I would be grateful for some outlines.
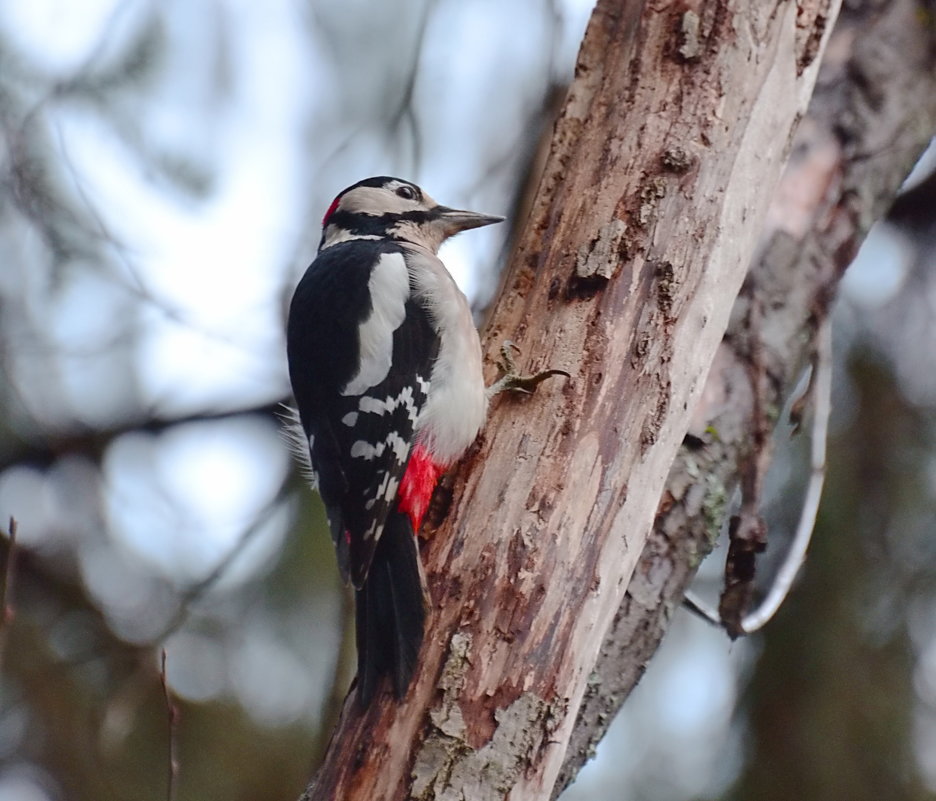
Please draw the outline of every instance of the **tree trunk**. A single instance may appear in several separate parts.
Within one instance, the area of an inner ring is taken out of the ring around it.
[[[810,108],[794,139],[793,153],[772,202],[758,251],[735,307],[726,337],[719,348],[690,428],[705,447],[683,447],[672,467],[650,537],[602,647],[556,789],[560,790],[573,780],[644,671],[703,556],[708,552],[725,518],[725,504],[739,486],[739,469],[751,448],[750,424],[753,414],[751,343],[758,342],[765,376],[759,405],[771,411],[782,408],[809,357],[814,329],[834,296],[839,280],[872,223],[882,215],[936,129],[936,28],[922,24],[928,0],[867,0],[848,4],[837,21]],[[751,329],[751,305],[759,307],[759,326]]]
[[[322,767],[305,799],[530,799],[547,797],[555,783],[592,669],[646,541],[664,485],[751,258],[797,122],[811,94],[820,54],[838,2],[735,2],[677,4],[599,2],[589,25],[540,189],[485,335],[485,350],[492,358],[503,339],[515,340],[539,367],[564,367],[574,376],[568,383],[547,382],[533,398],[496,403],[481,444],[455,474],[452,509],[424,552],[433,607],[421,664],[410,692],[400,704],[387,694],[363,713],[347,702]]]

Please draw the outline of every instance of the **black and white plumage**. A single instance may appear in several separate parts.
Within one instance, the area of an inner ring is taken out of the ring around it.
[[[341,192],[326,213],[318,255],[299,283],[291,303],[287,328],[288,361],[301,429],[298,446],[325,503],[341,574],[355,586],[358,654],[358,699],[366,705],[383,674],[390,674],[397,695],[403,695],[409,683],[422,640],[425,617],[424,589],[415,537],[439,473],[458,459],[476,438],[486,415],[487,398],[483,382],[480,345],[466,299],[436,255],[442,240],[463,230],[498,222],[501,218],[442,207],[415,185],[397,178],[381,177],[364,180]]]

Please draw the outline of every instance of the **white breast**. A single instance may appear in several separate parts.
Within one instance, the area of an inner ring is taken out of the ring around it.
[[[406,260],[414,278],[414,297],[424,302],[440,335],[439,353],[431,373],[429,397],[416,426],[419,440],[438,464],[448,465],[457,460],[477,437],[486,416],[487,402],[483,379],[480,343],[467,300],[439,259],[429,251],[416,245],[405,245]]]

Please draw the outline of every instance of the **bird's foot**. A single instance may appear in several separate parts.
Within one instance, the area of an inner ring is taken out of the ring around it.
[[[521,375],[515,361],[513,352],[520,352],[519,346],[508,340],[503,343],[500,350],[501,358],[496,362],[501,375],[492,385],[487,388],[487,393],[489,398],[506,391],[516,392],[524,394],[532,394],[538,385],[545,380],[553,376],[561,375],[570,378],[570,373],[560,369],[550,369],[531,375]]]

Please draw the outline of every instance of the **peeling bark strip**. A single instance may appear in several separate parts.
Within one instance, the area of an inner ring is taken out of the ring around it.
[[[627,236],[627,224],[619,219],[614,219],[600,230],[596,239],[580,247],[577,253],[574,276],[569,285],[569,297],[577,296],[584,297],[601,289],[618,273],[623,263],[628,259],[630,250]]]
[[[768,393],[759,403],[767,409],[780,409],[799,378],[800,367],[813,347],[810,336],[815,318],[824,314],[841,276],[872,222],[880,217],[936,129],[936,28],[920,24],[930,0],[859,0],[842,11],[827,48],[819,85],[793,144],[791,160],[774,195],[759,250],[732,315],[732,323],[718,351],[690,429],[691,434],[672,467],[651,534],[594,666],[554,796],[572,781],[641,676],[699,564],[726,519],[726,502],[739,483],[739,467],[750,444],[750,424],[755,408],[747,359],[749,307],[755,301],[763,309],[757,334],[762,340]]]
[[[798,73],[796,3],[715,0],[699,7],[690,60],[678,53],[689,33],[679,25],[686,5],[601,0],[593,13],[527,229],[510,267],[484,340],[491,366],[503,339],[514,339],[537,364],[568,368],[574,378],[562,387],[545,385],[530,401],[499,401],[477,453],[456,477],[450,516],[423,551],[434,606],[417,677],[401,704],[387,695],[363,714],[347,702],[320,772],[306,799],[498,798],[539,799],[548,795],[556,779],[591,670],[647,537],[662,489],[748,265],[795,126],[813,89],[815,64]],[[556,279],[567,286],[592,265],[606,285],[584,296],[554,291]],[[600,270],[588,256],[600,250],[619,263]],[[670,151],[686,169],[672,170],[660,161]]]

